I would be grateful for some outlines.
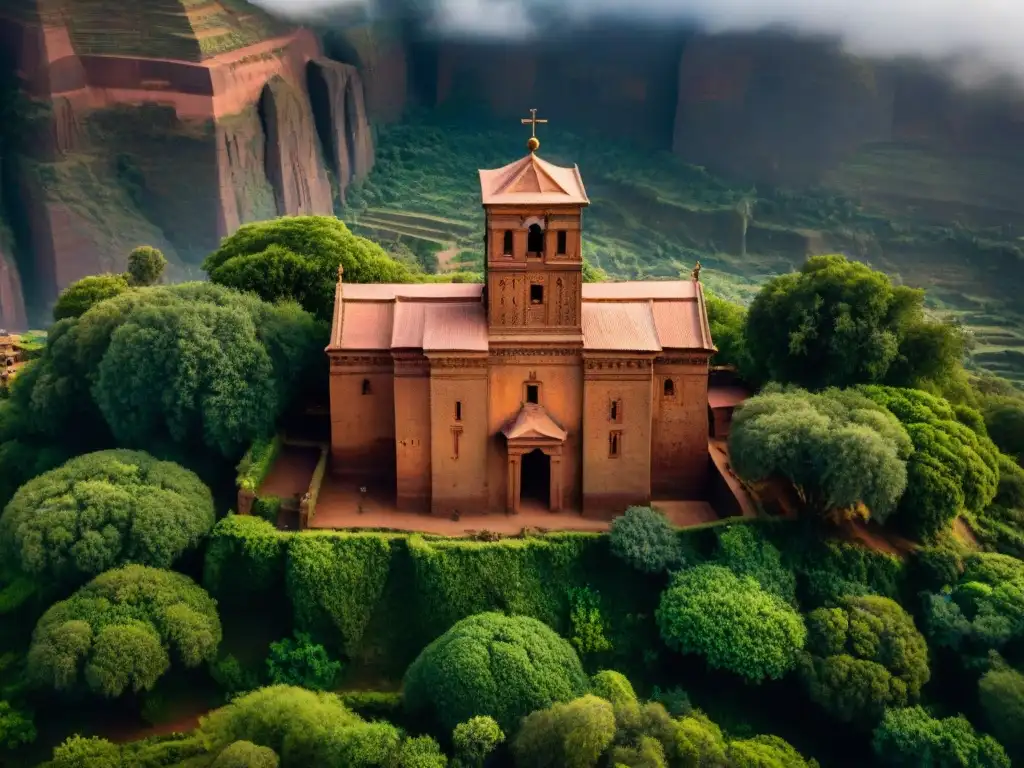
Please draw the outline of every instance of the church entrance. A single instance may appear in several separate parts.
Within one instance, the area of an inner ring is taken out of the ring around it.
[[[538,506],[546,510],[550,508],[551,462],[549,456],[540,449],[536,449],[522,456],[520,497],[522,505]]]

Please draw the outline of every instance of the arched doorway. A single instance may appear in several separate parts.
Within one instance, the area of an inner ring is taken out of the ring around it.
[[[520,498],[523,505],[539,506],[545,509],[550,509],[551,462],[549,457],[540,449],[535,449],[522,456]]]
[[[544,231],[538,224],[534,223],[528,229],[528,238],[527,251],[532,254],[541,254],[544,250]]]

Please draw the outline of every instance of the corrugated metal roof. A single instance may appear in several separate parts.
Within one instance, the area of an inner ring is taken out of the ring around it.
[[[566,204],[589,205],[578,167],[566,168],[554,165],[532,154],[498,169],[481,169],[479,172],[483,205],[506,204],[524,205],[541,204]]]
[[[641,281],[585,283],[582,287],[582,297],[584,301],[630,301],[651,299],[656,300],[695,300],[697,296],[696,281]]]
[[[465,351],[488,352],[488,333],[486,315],[480,303],[468,303],[434,304],[426,305],[425,320],[423,335],[423,351]]]
[[[661,350],[649,302],[616,302],[612,303],[586,302],[582,308],[582,328],[584,340],[584,349],[588,350],[656,352]]]
[[[344,302],[340,344],[340,349],[361,350],[387,350],[391,348],[393,302]]]

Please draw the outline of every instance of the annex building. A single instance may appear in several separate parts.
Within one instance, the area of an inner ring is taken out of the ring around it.
[[[519,510],[526,504],[605,517],[653,499],[686,499],[701,496],[708,470],[708,364],[713,348],[700,280],[584,283],[582,272],[582,212],[589,202],[578,167],[560,168],[536,156],[537,140],[530,139],[530,154],[504,167],[479,172],[485,220],[486,284],[345,284],[339,273],[330,345],[331,471],[345,480],[393,488],[398,509],[445,515]]]

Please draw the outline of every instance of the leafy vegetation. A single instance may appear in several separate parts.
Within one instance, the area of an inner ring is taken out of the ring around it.
[[[1009,768],[1010,762],[1002,746],[989,736],[979,735],[964,717],[933,719],[921,706],[888,711],[873,735],[875,751],[881,763],[894,766],[975,766],[979,768]]]
[[[682,563],[682,553],[675,531],[663,513],[650,507],[628,507],[624,514],[613,520],[609,531],[611,552],[639,570],[648,573],[659,573]]]
[[[53,310],[53,317],[55,321],[78,318],[95,305],[107,299],[121,295],[129,290],[128,282],[123,275],[106,274],[85,277],[71,284],[60,294]]]
[[[137,287],[151,286],[160,282],[167,267],[167,261],[162,252],[158,249],[151,246],[139,246],[129,253],[127,264],[126,278],[130,285]]]

